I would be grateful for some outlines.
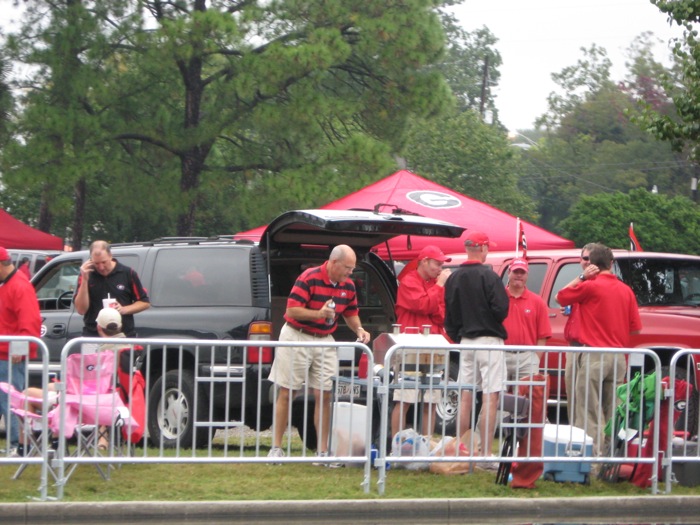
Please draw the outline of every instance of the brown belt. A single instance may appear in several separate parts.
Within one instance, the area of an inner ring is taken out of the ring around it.
[[[306,329],[293,326],[291,324],[287,323],[286,323],[290,328],[303,334],[318,338],[324,338],[330,335],[331,334],[319,334]]]

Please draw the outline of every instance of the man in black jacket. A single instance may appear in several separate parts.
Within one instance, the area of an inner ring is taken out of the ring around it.
[[[484,264],[490,246],[495,246],[484,233],[476,231],[467,232],[465,243],[467,259],[448,279],[445,285],[445,331],[455,343],[477,346],[474,351],[462,351],[459,379],[460,384],[473,385],[483,392],[482,418],[480,422],[481,454],[488,457],[492,455],[493,442],[499,395],[505,387],[506,373],[505,356],[502,346],[508,334],[502,324],[508,313],[509,301],[503,284],[497,274]],[[471,427],[473,392],[467,389],[462,393],[460,425],[459,433],[463,442],[472,448],[466,433]],[[481,467],[490,470],[496,470],[499,463],[489,460]],[[491,346],[498,347],[493,349],[485,349]]]

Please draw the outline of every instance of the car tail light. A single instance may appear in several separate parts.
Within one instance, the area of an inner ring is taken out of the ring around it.
[[[358,378],[362,379],[366,379],[368,375],[368,355],[363,352],[360,358],[358,366]]]
[[[271,364],[273,359],[273,348],[269,346],[249,346],[247,349],[247,362],[250,364]],[[248,336],[248,340],[253,340],[270,341],[272,333],[272,326],[270,322],[265,321],[263,322],[253,322],[250,326]]]

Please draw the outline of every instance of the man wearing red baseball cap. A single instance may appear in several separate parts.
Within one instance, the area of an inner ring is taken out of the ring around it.
[[[427,245],[421,251],[416,260],[416,268],[401,274],[396,303],[397,323],[401,325],[403,332],[408,328],[420,328],[425,325],[430,325],[432,334],[443,334],[445,309],[444,294],[444,284],[451,273],[450,269],[443,269],[443,263],[452,261],[437,246]],[[415,390],[403,389],[394,391],[393,398],[395,402],[391,417],[392,435],[402,430],[408,410],[417,400]],[[422,435],[432,435],[435,425],[435,404],[440,401],[440,391],[436,389],[425,392],[423,402]]]
[[[508,334],[505,345],[544,346],[547,340],[552,334],[547,305],[539,295],[528,290],[526,286],[528,277],[529,267],[527,260],[520,258],[515,258],[510,266],[508,283],[506,287],[509,298],[509,312],[503,324]],[[509,378],[516,379],[538,373],[541,353],[529,352],[511,352],[506,349],[506,362]]]
[[[24,273],[17,271],[5,247],[0,247],[0,336],[13,336],[40,337],[41,329],[41,319],[39,306],[34,288],[29,281]],[[17,355],[10,356],[9,343],[0,343],[0,381],[9,383],[20,392],[25,389],[26,368],[25,356]],[[0,413],[5,421],[8,432],[8,456],[15,457],[22,455],[19,442],[20,424],[16,416],[10,414],[7,394],[0,391]],[[29,346],[29,357],[36,357],[36,344]]]
[[[526,286],[529,272],[529,264],[525,258],[515,258],[510,265],[506,289],[509,299],[509,312],[503,324],[507,332],[506,345],[539,346],[545,345],[547,338],[551,337],[551,328],[548,309],[543,299],[539,295],[528,290]],[[511,351],[506,347],[505,355],[508,379],[515,382],[514,390],[520,395],[528,398],[531,402],[527,420],[532,426],[526,433],[518,438],[518,456],[541,456],[543,441],[543,426],[546,416],[546,377],[538,372],[541,353],[529,350]],[[540,462],[518,462],[513,465],[511,487],[516,488],[535,488],[535,483],[542,475],[544,464]]]
[[[447,280],[445,286],[445,328],[449,337],[460,344],[474,346],[475,350],[463,350],[460,360],[459,384],[472,384],[483,391],[483,406],[480,420],[481,454],[487,457],[492,455],[495,425],[500,392],[505,389],[506,372],[503,345],[507,335],[503,322],[508,313],[509,300],[500,277],[489,267],[484,264],[490,247],[495,246],[484,232],[468,231],[465,238],[466,261]],[[473,392],[468,389],[462,392],[459,436],[472,452],[474,445],[466,433],[471,427]],[[499,467],[496,461],[490,460],[478,466],[490,470],[495,470]]]

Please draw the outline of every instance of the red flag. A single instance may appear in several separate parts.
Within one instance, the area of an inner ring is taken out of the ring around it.
[[[524,233],[522,221],[518,220],[519,226],[518,247],[518,251],[522,249],[522,256],[524,259],[527,255],[527,243],[526,238]]]
[[[630,251],[643,251],[643,250],[634,232],[633,225],[631,221],[629,228],[630,247]]]

